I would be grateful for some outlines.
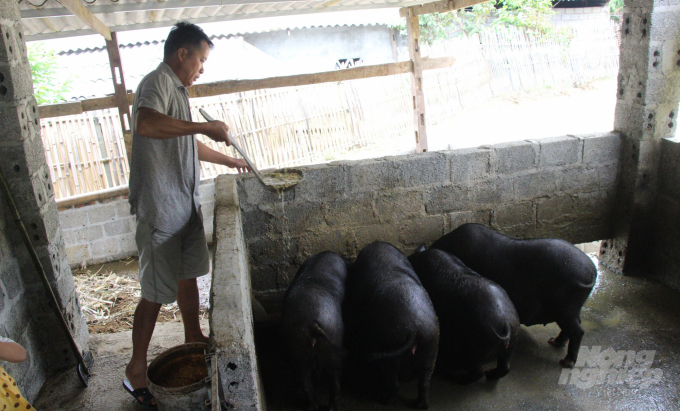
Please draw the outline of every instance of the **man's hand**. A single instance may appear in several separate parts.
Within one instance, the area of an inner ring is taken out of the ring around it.
[[[244,159],[237,159],[211,149],[201,142],[197,140],[198,154],[199,161],[205,161],[217,164],[225,165],[225,166],[237,169],[239,173],[243,173],[251,171]]]
[[[228,134],[229,128],[224,122],[217,120],[205,123],[206,125],[205,129],[203,134],[217,142],[226,142],[227,146],[231,145],[230,139],[228,138]]]
[[[235,168],[237,169],[239,173],[243,173],[250,172],[252,171],[250,167],[249,167],[244,159],[239,159],[231,158],[229,159],[233,160],[231,165],[226,165],[229,167]]]

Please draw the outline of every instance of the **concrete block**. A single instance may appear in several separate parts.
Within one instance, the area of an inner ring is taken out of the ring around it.
[[[133,216],[130,211],[130,204],[127,196],[120,196],[110,203],[113,207],[115,209],[116,217],[120,218],[124,218]]]
[[[75,240],[73,244],[77,244],[90,243],[94,241],[102,239],[104,235],[103,225],[90,225],[76,230],[70,231],[69,238],[73,238]],[[118,223],[115,221],[111,223]]]
[[[673,198],[680,199],[680,166],[680,142],[664,139],[662,142],[661,156],[659,170],[659,192],[660,192]]]
[[[123,235],[117,237],[119,242],[119,246],[121,253],[125,253],[129,256],[134,255],[138,255],[138,250],[135,238],[135,232]]]
[[[525,202],[505,204],[495,207],[492,219],[492,226],[495,228],[503,228],[521,225],[530,225],[535,224],[535,214],[533,204],[530,200]]]
[[[569,136],[557,137],[542,139],[537,142],[540,144],[540,167],[544,168],[574,164],[580,162],[582,157],[582,140]]]
[[[464,224],[471,223],[475,223],[482,224],[488,226],[491,224],[491,219],[492,209],[483,209],[481,210],[473,210],[456,212],[448,214],[449,220],[449,229],[450,231],[454,230],[460,226]]]
[[[574,212],[575,201],[569,196],[554,196],[549,198],[537,200],[537,215],[538,221],[542,223],[562,220],[575,217],[571,214]]]
[[[470,185],[475,181],[486,179],[490,178],[491,166],[491,149],[472,148],[468,149],[456,150],[449,155],[451,167],[451,182],[455,185]]]
[[[584,139],[584,146],[583,163],[587,166],[598,166],[618,162],[620,157],[620,151],[621,139],[618,133],[599,133],[597,134],[582,136],[577,136]]]
[[[406,189],[448,181],[449,175],[446,156],[440,153],[419,153],[419,154],[364,161],[350,167],[350,180],[351,192],[355,194],[402,188]]]
[[[13,65],[2,61],[2,56],[0,56],[0,72],[5,77],[5,81],[0,86],[0,91],[3,87],[7,89],[4,94],[0,92],[0,102],[7,104],[12,104],[17,100],[21,100],[33,96],[33,85],[30,73],[30,64],[26,61],[16,61]],[[25,134],[28,130],[27,128],[24,132]]]
[[[271,236],[247,242],[248,254],[252,262],[258,266],[269,266],[282,263],[292,264],[294,256],[298,253],[298,239],[287,239],[280,236]],[[218,239],[219,237],[219,229],[218,231]]]
[[[376,241],[381,241],[396,245],[400,243],[399,231],[396,225],[392,224],[375,224],[373,225],[367,225],[354,228],[354,232],[356,240],[356,249],[357,253],[367,245]]]
[[[3,124],[3,132],[0,136],[0,141],[7,142],[20,142],[29,135],[22,132],[23,127],[26,127],[28,120],[25,114],[24,114],[22,119],[22,114],[25,110],[25,102],[17,102],[19,103],[0,107],[0,124]],[[1,81],[0,85],[3,84]]]
[[[308,201],[320,201],[326,198],[341,198],[348,195],[349,189],[349,176],[344,166],[336,166],[321,165],[317,166],[306,167],[303,169],[304,177],[295,189],[295,196]]]
[[[378,222],[378,218],[374,212],[372,199],[368,197],[357,197],[349,199],[341,199],[333,201],[328,201],[323,204],[326,223],[331,227],[340,226],[350,226],[372,224]]]
[[[515,194],[518,199],[532,199],[536,197],[548,195],[553,193],[557,190],[556,174],[552,171],[541,171],[543,172],[519,176],[514,179],[514,186]]]
[[[589,169],[579,166],[577,167],[566,168],[555,171],[555,173],[557,180],[557,186],[558,190],[566,193],[594,191],[598,189],[600,185],[598,178],[598,173],[597,169]]]
[[[199,195],[202,204],[204,200],[214,201],[215,189],[214,179],[206,179],[201,181],[199,188]]]
[[[20,16],[19,9],[15,3],[11,2],[0,2],[0,19],[3,19],[15,21],[19,21],[21,17]]]
[[[113,236],[132,233],[135,231],[136,227],[134,223],[134,219],[131,217],[126,218],[118,219],[113,221],[103,224],[106,236]],[[92,228],[99,226],[90,226]]]
[[[375,201],[375,211],[381,222],[400,222],[404,220],[420,216],[425,214],[425,206],[422,192],[418,191],[409,191],[407,192],[390,194],[377,197]]]
[[[3,274],[2,281],[8,299],[13,299],[22,291],[21,274],[18,263],[13,255],[10,254],[9,250],[0,248],[0,270]]]
[[[15,61],[20,59],[21,48],[17,46],[17,41],[18,33],[13,21],[6,21],[0,23],[0,62],[4,62]]]
[[[271,225],[272,215],[259,209],[254,209],[241,212],[241,216],[244,238],[248,241],[263,237],[271,231]]]
[[[68,230],[83,227],[87,225],[87,218],[86,209],[83,207],[79,208],[72,208],[60,211],[58,212],[60,224],[63,230]]]
[[[94,257],[102,257],[106,256],[113,255],[120,252],[119,243],[116,238],[104,238],[104,239],[92,242],[90,245],[91,249],[91,255]]]
[[[356,248],[356,244],[353,235],[352,229],[342,228],[337,228],[333,229],[329,229],[316,233],[306,233],[300,236],[298,244],[299,246],[299,253],[305,258],[323,251],[332,251],[346,257],[354,255]]]
[[[403,244],[413,244],[431,243],[442,237],[447,229],[446,223],[447,223],[446,219],[444,215],[439,215],[405,221],[400,228],[400,237]]]
[[[322,203],[306,202],[294,202],[289,204],[282,210],[277,207],[272,214],[275,217],[272,223],[277,228],[277,232],[289,235],[317,229],[321,226],[325,226],[324,209]]]
[[[116,219],[116,205],[109,203],[104,203],[102,204],[96,204],[87,207],[87,213],[89,224],[97,224],[109,221],[112,221]]]
[[[501,192],[497,190],[496,185],[497,181],[484,181],[473,186],[472,191],[472,203],[476,207],[484,207],[495,204],[499,203],[501,200]]]
[[[449,181],[449,174],[447,157],[440,153],[430,152],[420,153],[405,156],[395,157],[393,164],[399,179],[397,183],[403,187],[416,187],[440,183],[444,183]]]
[[[526,141],[518,141],[514,142],[498,144],[493,146],[495,168],[499,174],[503,174],[514,173],[519,171],[528,170],[536,167],[539,148],[538,144]]]
[[[440,214],[445,212],[458,211],[470,208],[473,194],[472,189],[465,187],[458,187],[451,185],[436,187],[430,189],[424,193],[424,198],[426,202],[426,210],[428,214]]]
[[[611,165],[604,166],[596,169],[598,178],[599,186],[599,190],[604,190],[615,189],[618,181],[619,169],[618,164],[613,164]]]

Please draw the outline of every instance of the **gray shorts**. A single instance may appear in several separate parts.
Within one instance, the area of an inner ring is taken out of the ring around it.
[[[209,273],[209,256],[203,224],[200,218],[194,210],[187,227],[177,234],[173,235],[166,233],[155,228],[142,219],[137,219],[136,242],[139,253],[139,272],[142,297],[151,302],[166,304],[172,303],[177,300],[178,284],[179,280],[196,278]]]

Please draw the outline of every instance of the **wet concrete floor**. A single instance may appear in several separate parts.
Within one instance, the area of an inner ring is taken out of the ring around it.
[[[614,273],[599,265],[598,283],[582,311],[582,323],[586,331],[582,344],[580,357],[594,359],[583,367],[577,367],[575,372],[563,371],[558,362],[566,353],[566,348],[558,349],[547,344],[548,339],[559,334],[556,324],[521,327],[519,346],[511,360],[511,373],[493,384],[482,380],[463,387],[442,377],[433,377],[430,398],[430,410],[481,410],[496,409],[521,410],[680,410],[680,293],[645,277],[625,277]],[[290,365],[285,362],[285,354],[279,345],[275,327],[259,327],[255,328],[259,362],[264,384],[268,411],[298,410]],[[406,401],[415,397],[417,393],[416,382],[404,383],[396,403],[386,406],[376,402],[357,371],[345,371],[340,408],[347,411],[408,409]],[[609,365],[612,372],[603,382],[597,380],[604,376],[598,372]],[[597,352],[599,346],[602,352],[610,348],[606,356],[588,355],[591,349]],[[629,351],[629,357],[617,357],[625,353],[620,350]]]

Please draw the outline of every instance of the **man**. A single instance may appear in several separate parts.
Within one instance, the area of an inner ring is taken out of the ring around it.
[[[161,305],[177,301],[182,315],[185,333],[185,342],[207,342],[208,338],[201,331],[199,321],[199,297],[196,278],[209,272],[209,259],[199,199],[200,160],[225,165],[243,172],[248,171],[245,161],[232,158],[213,150],[195,139],[194,134],[203,134],[216,141],[229,144],[227,125],[219,121],[204,123],[192,123],[187,89],[204,71],[203,66],[213,45],[207,35],[197,25],[181,22],[172,28],[165,43],[163,62],[140,82],[133,104],[132,117],[133,142],[129,185],[131,212],[137,216],[136,241],[139,253],[141,297],[135,312],[132,335],[133,345],[132,358],[126,368],[124,386],[142,406],[155,408],[155,400],[146,387],[147,351]]]

